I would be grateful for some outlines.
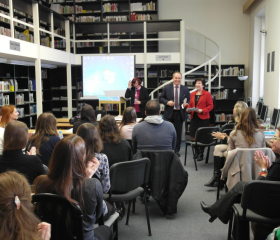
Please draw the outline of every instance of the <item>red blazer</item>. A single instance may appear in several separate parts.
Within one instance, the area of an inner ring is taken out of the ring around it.
[[[197,113],[198,117],[201,119],[208,119],[210,118],[210,114],[209,113],[213,108],[213,100],[211,94],[207,91],[203,89],[203,90],[199,99],[196,107],[200,109],[202,109],[202,113]],[[190,96],[190,101],[188,107],[189,108],[194,108],[195,106],[195,99],[196,91],[194,92],[192,92]],[[190,117],[192,120],[194,112],[191,112],[191,117]]]

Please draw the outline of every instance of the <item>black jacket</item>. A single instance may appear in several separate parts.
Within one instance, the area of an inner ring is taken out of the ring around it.
[[[177,204],[179,199],[183,193],[187,185],[188,181],[188,173],[184,169],[178,157],[174,151],[168,150],[159,150],[147,151],[141,150],[134,155],[134,159],[139,159],[145,157],[149,158],[151,162],[149,185],[151,192],[152,196],[158,204],[164,214],[177,213]]]
[[[142,103],[139,105],[140,111],[142,116],[145,116],[145,108],[146,104],[150,99],[147,89],[145,87],[141,86],[139,98],[139,101]],[[125,94],[125,98],[131,98],[131,104],[132,108],[134,106],[135,94],[135,89],[133,86],[131,89],[127,89]]]

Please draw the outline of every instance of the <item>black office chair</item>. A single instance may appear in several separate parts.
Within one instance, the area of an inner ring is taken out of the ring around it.
[[[133,148],[132,141],[132,139],[126,139],[130,145],[134,156],[135,153],[136,155],[137,150]]]
[[[248,224],[248,228],[245,231],[244,228],[242,234],[246,233],[245,234],[246,239],[250,239],[249,221],[266,224],[280,225],[280,208],[278,207],[280,200],[280,182],[268,181],[254,180],[246,183],[240,204],[234,204],[231,211],[228,232],[228,240],[231,240],[231,235],[233,220],[235,225],[234,240],[240,240],[239,223],[241,221],[245,221],[246,225]]]
[[[128,225],[130,212],[131,204],[136,197],[144,193],[145,205],[146,216],[148,228],[149,236],[151,236],[151,230],[147,203],[146,196],[147,189],[146,185],[148,184],[149,178],[150,167],[151,163],[148,158],[142,158],[142,159],[125,162],[120,162],[115,164],[111,166],[110,171],[110,177],[111,187],[108,194],[104,194],[103,198],[110,202],[120,202],[129,201],[129,204],[127,214],[126,225]]]
[[[47,222],[51,224],[51,240],[84,240],[83,214],[79,206],[70,202],[65,198],[59,195],[47,193],[43,193],[41,194],[36,194],[32,196],[32,202],[35,203],[35,214],[43,221]],[[109,227],[105,226],[101,226],[101,228],[108,228],[108,240],[110,239],[111,235],[111,231]]]
[[[206,160],[205,163],[208,163],[210,147],[216,145],[217,141],[212,135],[212,132],[216,132],[220,130],[219,129],[218,127],[200,127],[202,128],[198,128],[195,135],[195,140],[193,141],[186,141],[185,152],[185,158],[184,165],[186,166],[187,146],[190,145],[191,145],[193,153],[193,157],[195,165],[196,170],[197,172],[197,165],[196,161],[197,155],[197,150],[196,152],[197,147],[208,147]]]

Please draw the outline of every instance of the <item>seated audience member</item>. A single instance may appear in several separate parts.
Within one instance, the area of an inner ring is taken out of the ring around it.
[[[51,233],[51,228],[50,224],[43,222],[40,223],[40,221],[33,212],[33,205],[31,202],[32,197],[31,193],[31,189],[29,184],[26,178],[22,175],[16,172],[12,171],[8,171],[0,174],[0,193],[1,191],[0,200],[0,239],[9,239],[14,240],[18,239],[25,240],[49,240]]]
[[[227,150],[228,144],[227,144],[219,144],[215,146],[213,156],[214,154],[214,172],[212,177],[208,183],[204,184],[204,186],[209,187],[214,187],[218,180],[220,169],[224,166],[220,164],[222,163],[221,158],[223,157],[227,157]],[[233,119],[227,123],[233,123],[237,124],[241,118],[241,114],[244,109],[248,107],[246,103],[242,101],[238,101],[235,105],[233,111]],[[212,136],[216,137],[215,138],[224,140],[228,143],[229,137],[226,133],[214,132],[213,132]]]
[[[98,218],[102,215],[103,211],[102,208],[103,192],[101,183],[96,179],[92,177],[98,168],[98,160],[94,158],[86,163],[86,151],[84,139],[76,135],[70,135],[60,140],[55,147],[49,165],[49,171],[47,176],[40,176],[34,180],[35,189],[35,193],[50,193],[62,195],[73,204],[79,204],[79,205],[83,212],[84,224],[84,240],[95,240],[104,239],[100,236],[107,236],[105,239],[109,239],[111,232],[108,227],[104,226],[94,229],[93,226]]]
[[[103,150],[100,152],[105,154],[108,158],[109,163],[109,167],[118,162],[128,161],[133,159],[132,151],[130,145],[127,140],[121,138],[120,132],[114,117],[109,115],[105,115],[100,121],[98,126],[98,130],[101,138],[103,142]]]
[[[0,155],[2,155],[3,149],[3,141],[5,128],[8,122],[16,121],[18,118],[18,114],[19,114],[17,110],[14,105],[6,105],[1,108],[0,116],[1,114],[0,131]]]
[[[86,162],[91,161],[94,157],[98,159],[99,165],[97,172],[96,170],[95,176],[99,179],[102,184],[103,188],[103,193],[107,193],[109,190],[111,185],[110,184],[109,166],[108,159],[106,155],[100,152],[103,147],[103,144],[97,129],[93,124],[87,123],[81,124],[77,131],[77,135],[81,137],[85,141],[86,149]],[[114,213],[114,209],[112,205],[106,201],[104,199],[103,202],[103,207],[104,221],[105,221]]]
[[[246,182],[240,181],[228,192],[224,195],[216,202],[210,206],[206,205],[202,200],[201,204],[202,210],[206,213],[210,215],[209,221],[212,222],[218,217],[224,224],[228,223],[230,215],[230,209],[234,203],[240,203],[241,198]],[[257,151],[256,151],[254,155],[254,159],[261,169],[260,175],[258,179],[259,180],[276,181],[280,181],[280,157],[269,167],[267,157]],[[272,145],[272,149],[274,153],[280,153],[280,127],[276,131],[275,136],[271,140]],[[260,192],[261,195],[265,193]],[[244,111],[242,114],[243,115]]]
[[[132,131],[136,123],[136,119],[137,117],[135,109],[132,107],[128,107],[124,110],[123,115],[123,117],[121,122],[119,126],[120,131],[122,139],[131,139],[132,137]]]
[[[143,122],[137,124],[134,128],[132,134],[132,140],[133,148],[137,150],[174,150],[176,145],[176,132],[173,124],[167,121],[164,121],[160,115],[160,106],[157,100],[151,100],[147,102],[145,110],[146,117]]]
[[[73,128],[73,134],[75,134],[79,126],[84,123],[91,123],[96,126],[98,125],[98,122],[96,120],[95,112],[92,106],[90,105],[86,105],[82,107],[81,113],[80,120],[74,123]]]
[[[3,155],[0,156],[0,173],[4,172],[8,170],[15,170],[25,175],[27,178],[30,184],[32,184],[34,179],[38,176],[46,173],[44,169],[43,165],[41,161],[38,157],[32,155],[36,155],[36,149],[37,148],[33,147],[30,152],[31,155],[24,154],[23,150],[26,146],[28,139],[28,129],[25,123],[18,121],[14,121],[16,122],[11,122],[6,125],[4,136],[4,140]]]
[[[31,147],[35,146],[36,148],[36,152],[37,156],[41,159],[42,163],[48,166],[53,150],[55,146],[60,139],[58,135],[57,129],[56,125],[57,125],[56,119],[52,113],[42,113],[38,118],[36,123],[35,132],[29,139],[26,149],[28,151],[30,151]]]

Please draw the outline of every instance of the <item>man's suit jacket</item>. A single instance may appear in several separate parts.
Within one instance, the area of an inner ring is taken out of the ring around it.
[[[173,89],[174,84],[172,83],[170,84],[169,84],[164,87],[162,92],[159,98],[159,102],[164,104],[165,105],[164,116],[165,119],[168,120],[172,118],[174,106],[171,106],[173,107],[167,105],[168,101],[173,100],[171,101],[175,102],[174,97],[174,87]],[[181,112],[181,117],[182,121],[185,121],[186,115],[186,109],[182,109],[181,105],[183,104],[185,98],[186,99],[188,103],[190,99],[189,89],[186,87],[182,85],[180,85],[180,91],[179,100],[180,98],[179,104]]]
[[[139,101],[141,101],[141,104],[139,105],[140,111],[142,115],[145,115],[145,108],[146,104],[150,99],[147,89],[145,87],[141,86],[139,97]],[[127,89],[125,94],[125,98],[131,98],[131,104],[132,108],[134,106],[135,94],[135,87],[130,88],[132,89]]]

